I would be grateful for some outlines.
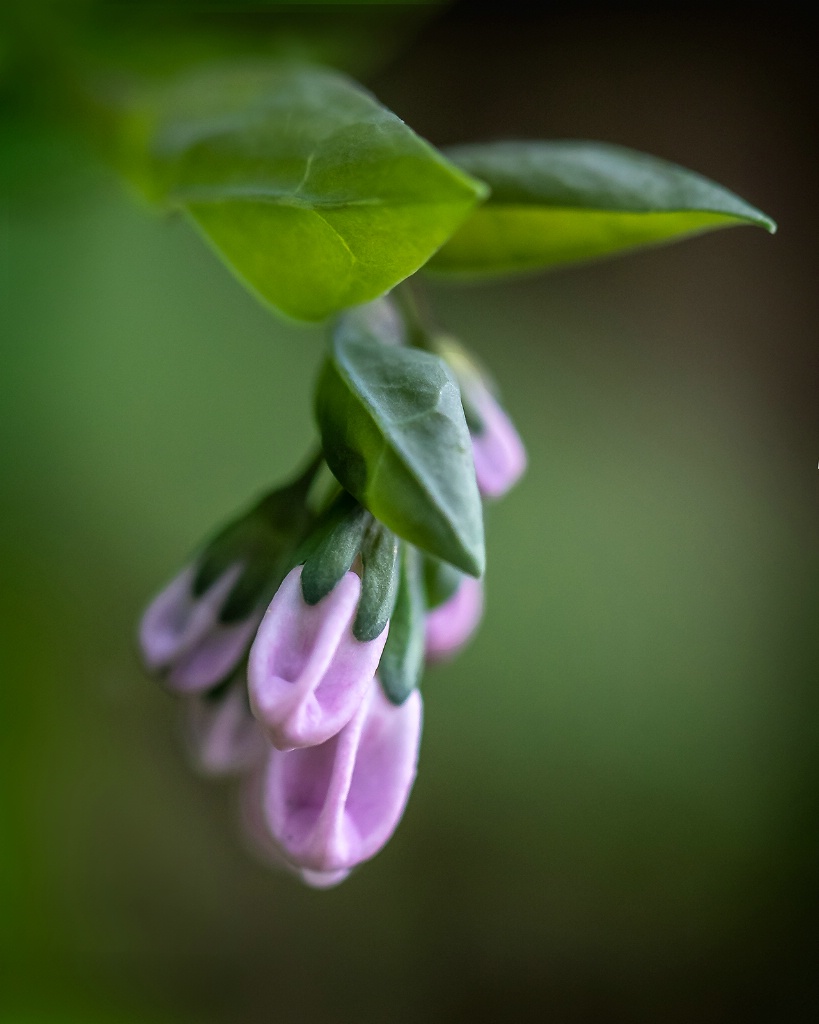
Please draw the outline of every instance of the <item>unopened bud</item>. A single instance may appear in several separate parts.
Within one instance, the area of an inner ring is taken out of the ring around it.
[[[285,855],[283,848],[273,837],[267,823],[264,809],[263,800],[266,771],[262,770],[249,774],[242,787],[239,807],[241,831],[250,852],[255,855],[264,865],[295,874],[310,887],[321,889],[330,888],[342,882],[350,873],[348,869],[342,869],[330,871],[318,871],[302,868],[290,862]]]
[[[266,730],[274,746],[284,750],[321,744],[337,733],[356,713],[372,681],[386,641],[388,630],[367,643],[355,639],[352,629],[361,590],[361,581],[355,573],[348,571],[332,590],[315,605],[306,604],[301,587],[302,567],[296,567],[284,580],[265,614],[250,652],[248,666],[249,695],[253,713]]]
[[[524,446],[513,424],[495,396],[488,373],[481,368],[473,356],[456,340],[447,336],[436,336],[431,342],[436,351],[448,362],[459,383],[466,417],[472,441],[474,465],[479,489],[483,497],[497,498],[506,493],[517,481],[525,470],[527,462]]]
[[[345,871],[374,856],[390,838],[403,814],[416,774],[422,719],[421,695],[416,689],[400,707],[389,702],[375,681],[355,715],[340,733],[321,745],[293,751],[272,751],[267,766],[264,787],[264,814],[270,834],[289,862],[303,869],[323,873]]]
[[[195,566],[188,566],[155,598],[146,611],[140,624],[139,639],[145,665],[150,671],[163,674],[170,689],[180,693],[199,693],[219,683],[231,673],[243,656],[254,634],[261,617],[261,612],[249,615],[246,619],[228,624],[219,621],[223,607],[241,574],[243,566],[235,564],[227,568],[199,597],[194,594]]]
[[[218,691],[188,698],[185,708],[187,740],[192,760],[202,775],[217,776],[240,774],[260,764],[268,751],[269,744],[261,728],[250,712],[244,678],[237,678]]]
[[[426,614],[425,654],[428,661],[442,660],[455,654],[469,641],[480,621],[483,609],[483,586],[482,581],[464,575],[453,595]]]

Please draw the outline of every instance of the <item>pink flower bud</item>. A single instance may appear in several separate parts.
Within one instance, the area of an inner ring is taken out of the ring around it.
[[[275,747],[285,750],[322,744],[346,725],[357,711],[371,684],[387,638],[387,628],[373,641],[363,642],[354,639],[352,628],[361,589],[360,577],[349,571],[324,598],[311,607],[301,593],[301,566],[290,572],[279,588],[263,619],[250,652],[248,666],[249,695],[253,713],[266,730]]]
[[[416,774],[422,715],[421,696],[416,689],[400,707],[389,703],[376,679],[354,717],[336,736],[319,746],[284,752],[273,750],[268,762],[264,787],[264,812],[270,834],[289,861],[304,870],[324,873],[347,870],[375,855],[392,835],[402,815]]]
[[[349,875],[349,870],[343,869],[326,872],[315,871],[296,867],[287,860],[282,849],[271,834],[265,818],[263,804],[264,771],[258,771],[249,776],[243,785],[240,796],[240,819],[244,838],[251,853],[268,866],[297,874],[304,882],[314,888],[329,888],[340,883]]]
[[[256,629],[260,617],[257,613],[236,623],[223,624],[219,620],[219,614],[242,570],[242,565],[236,564],[223,573],[205,593],[197,597],[193,592],[196,566],[188,566],[154,599],[145,612],[140,625],[139,640],[144,662],[149,671],[163,673],[170,688],[179,693],[198,693],[210,688],[227,677],[239,662]]]
[[[483,585],[481,580],[468,576],[464,576],[457,589],[449,599],[427,613],[425,621],[425,655],[428,661],[442,660],[456,653],[469,641],[481,618],[483,609]]]
[[[482,431],[472,433],[473,458],[479,490],[484,497],[499,497],[506,493],[518,480],[526,468],[526,453],[521,440],[511,420],[486,386],[476,383],[470,391],[470,397],[482,422]]]
[[[242,773],[261,763],[268,752],[269,744],[260,726],[250,712],[244,682],[237,680],[230,685],[226,692],[215,695],[198,695],[187,698],[185,709],[188,745],[193,762],[202,774],[213,776],[230,775]]]

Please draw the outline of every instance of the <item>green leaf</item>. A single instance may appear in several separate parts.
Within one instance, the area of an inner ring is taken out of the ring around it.
[[[378,637],[386,626],[395,606],[399,576],[399,542],[395,535],[377,522],[373,522],[365,538],[361,551],[363,570],[361,596],[353,629],[354,636],[360,641],[367,642]]]
[[[378,676],[388,698],[395,704],[403,703],[419,683],[423,669],[425,644],[425,614],[424,593],[417,552],[405,543],[402,554],[400,578],[395,606],[390,622],[390,629],[378,669]]]
[[[722,187],[693,172],[663,160],[617,146],[593,142],[563,141],[555,142],[503,142],[455,147],[446,152],[450,159],[491,186],[491,198],[470,217],[429,262],[431,272],[462,275],[490,275],[545,268],[585,260],[730,225],[753,224],[775,232],[776,225],[770,218]]]
[[[331,350],[320,375],[316,397],[316,410],[326,462],[343,486],[396,534],[477,577],[483,572],[485,558],[482,513],[472,458],[470,440],[457,385],[445,363],[437,356],[420,350],[384,346],[354,323],[342,317],[334,332]]]
[[[287,64],[238,62],[191,73],[149,93],[132,109],[125,133],[126,162],[149,197],[186,211],[230,269],[264,301],[295,318],[317,321],[344,308],[374,299],[417,270],[459,225],[485,193],[484,185],[469,178],[364,90],[340,74],[324,69]]]

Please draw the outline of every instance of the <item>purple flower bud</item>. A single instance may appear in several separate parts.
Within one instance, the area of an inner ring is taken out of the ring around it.
[[[243,681],[235,680],[224,693],[191,696],[187,699],[185,709],[188,745],[193,762],[202,774],[215,776],[239,774],[259,765],[267,754],[269,744],[261,728],[252,715],[248,705],[246,688]]]
[[[425,620],[425,655],[428,661],[441,660],[453,655],[466,644],[474,632],[481,618],[483,609],[483,581],[465,575],[458,587],[449,599],[427,613]]]
[[[486,386],[476,382],[470,390],[469,396],[482,422],[482,430],[472,432],[473,457],[479,490],[484,497],[499,497],[506,493],[518,480],[526,468],[526,453],[519,435],[506,413]]]
[[[303,870],[326,873],[347,870],[375,855],[392,835],[403,813],[416,773],[421,730],[422,706],[420,694],[416,689],[401,706],[389,703],[376,679],[354,717],[336,736],[319,746],[285,752],[273,750],[268,761],[264,786],[264,812],[269,831],[288,860]]]
[[[208,689],[227,677],[239,662],[257,627],[260,615],[256,613],[239,622],[224,624],[219,621],[220,611],[241,573],[242,565],[236,564],[226,570],[206,592],[198,597],[192,592],[197,568],[191,565],[181,572],[151,603],[144,614],[139,628],[139,639],[145,666],[151,671],[165,674],[167,683],[172,690],[182,693],[198,693]]]
[[[264,771],[258,771],[249,776],[242,788],[240,796],[240,818],[243,835],[249,849],[260,861],[268,866],[297,874],[305,883],[315,888],[329,888],[340,883],[349,875],[349,870],[345,869],[323,872],[296,867],[288,861],[282,849],[271,834],[265,818],[263,804]]]
[[[300,566],[290,572],[279,588],[263,619],[250,652],[248,666],[249,695],[253,713],[266,730],[275,747],[285,750],[322,744],[346,725],[357,711],[371,684],[387,638],[387,628],[374,640],[363,642],[354,639],[352,628],[361,589],[360,577],[348,571],[331,591],[315,605],[308,605],[302,595]]]

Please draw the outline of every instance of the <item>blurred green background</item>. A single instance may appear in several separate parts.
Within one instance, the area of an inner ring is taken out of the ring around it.
[[[542,5],[534,12],[459,4],[430,17],[368,81],[378,96],[435,144],[496,137],[575,137],[611,140],[681,162],[725,184],[779,220],[778,236],[738,229],[560,274],[478,287],[428,286],[442,324],[473,346],[495,372],[531,455],[524,483],[488,516],[488,599],[485,626],[459,661],[427,672],[420,774],[402,825],[385,851],[336,890],[314,893],[250,860],[236,835],[231,785],[202,782],[185,765],[174,702],[138,670],[133,628],[143,606],[203,535],[299,462],[311,442],[310,397],[323,335],[273,319],[230,277],[182,221],[159,219],[138,205],[64,130],[2,106],[2,369],[0,373],[0,666],[0,1020],[14,1024],[343,1022],[620,1021],[814,1021],[819,1000],[819,707],[817,490],[816,79],[813,15],[798,5]]]

